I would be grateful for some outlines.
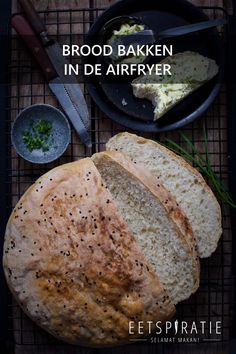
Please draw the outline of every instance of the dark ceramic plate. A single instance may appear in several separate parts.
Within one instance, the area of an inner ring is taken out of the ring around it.
[[[37,104],[29,107],[25,109],[19,114],[14,123],[12,129],[11,136],[13,145],[19,155],[29,162],[41,164],[48,163],[53,161],[60,157],[65,151],[69,144],[71,135],[71,131],[70,126],[67,119],[62,112],[55,108],[49,105],[43,104]],[[52,132],[50,135],[49,150],[44,152],[40,149],[30,152],[23,140],[24,133],[30,129],[30,125],[34,122],[36,122],[43,119],[52,123]]]
[[[134,77],[122,81],[118,79],[108,80],[100,76],[86,77],[87,86],[90,94],[95,102],[103,112],[116,122],[128,128],[145,132],[156,132],[167,131],[180,128],[198,118],[213,102],[220,90],[220,83],[222,79],[223,60],[221,39],[216,29],[209,29],[174,39],[171,43],[176,53],[188,50],[194,51],[210,58],[215,59],[220,68],[220,72],[218,76],[192,94],[177,105],[156,122],[153,121],[153,106],[148,100],[138,99],[133,96],[132,89],[130,83]],[[184,0],[157,0],[159,1],[147,0],[140,2],[133,0],[121,0],[112,6],[100,16],[91,28],[88,34],[86,42],[90,45],[97,44],[100,40],[99,33],[103,33],[104,27],[108,21],[118,16],[129,16],[138,18],[156,33],[159,31],[169,28],[197,22],[209,20],[201,9]],[[90,63],[94,65],[94,58],[89,58]],[[124,99],[127,104],[124,105]]]

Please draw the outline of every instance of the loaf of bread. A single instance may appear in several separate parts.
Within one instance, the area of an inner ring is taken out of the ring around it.
[[[173,316],[175,309],[152,267],[145,257],[138,238],[134,236],[125,222],[110,192],[103,184],[101,177],[90,158],[57,167],[43,176],[25,193],[16,206],[8,222],[5,238],[3,264],[8,285],[23,310],[39,325],[58,338],[70,343],[92,346],[118,345],[129,341],[129,321],[134,321],[137,327],[139,321],[144,321],[144,333],[148,331],[148,321],[165,321]],[[190,267],[187,245],[177,250]],[[183,263],[184,268],[190,278],[191,288],[195,278],[195,274],[191,276]],[[177,239],[167,246],[171,249],[177,245]],[[138,338],[138,330],[131,338]],[[157,245],[153,244],[154,249],[158,252]],[[157,202],[153,196],[153,205]],[[122,182],[118,178],[117,185]],[[145,230],[143,236],[148,236]],[[176,281],[180,276],[176,274]],[[151,238],[148,242],[150,248]]]
[[[153,74],[148,76],[141,76],[132,81],[132,86],[134,95],[139,98],[145,98],[151,100],[155,108],[154,111],[154,120],[160,119],[163,115],[180,102],[190,94],[217,75],[219,69],[215,61],[203,56],[195,52],[188,51],[176,54],[166,58],[160,63],[164,64],[169,64],[171,67],[171,77],[161,77]]]
[[[153,141],[128,133],[121,133],[110,139],[106,146],[108,150],[113,150],[120,151],[126,154],[136,163],[142,165],[145,169],[149,169],[153,175],[157,178],[156,182],[161,182],[171,193],[176,199],[178,203],[187,216],[197,239],[197,243],[199,255],[203,258],[208,257],[215,251],[220,237],[222,233],[221,220],[221,209],[213,193],[206,183],[204,179],[198,171],[187,163],[185,160],[163,146]]]
[[[192,230],[186,217],[178,206],[174,198],[151,173],[133,163],[129,158],[118,152],[108,151],[93,155],[93,160],[112,196],[113,200],[136,239],[141,246],[144,254],[156,272],[174,304],[189,298],[191,294],[195,292],[199,285],[199,267],[198,256],[196,250],[196,241],[193,236]]]

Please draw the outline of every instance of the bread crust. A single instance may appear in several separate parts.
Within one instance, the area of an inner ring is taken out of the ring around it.
[[[112,201],[110,192],[103,186],[101,178],[91,159],[87,158],[79,161],[57,167],[43,176],[28,189],[14,209],[7,225],[5,237],[3,264],[7,282],[14,296],[22,308],[36,323],[56,337],[69,343],[95,347],[117,345],[129,342],[129,320],[142,321],[165,321],[173,316],[175,309],[157,277],[151,269],[134,237]],[[144,330],[146,334],[149,326],[145,324]],[[137,333],[130,338],[139,338]]]
[[[214,194],[211,189],[207,184],[203,177],[196,168],[193,167],[183,158],[162,145],[152,140],[141,137],[134,134],[131,134],[127,132],[123,132],[116,135],[110,139],[106,145],[106,149],[110,150],[109,146],[113,144],[113,141],[118,141],[121,137],[125,137],[130,138],[134,141],[139,144],[150,144],[158,150],[162,151],[162,152],[175,160],[180,164],[182,168],[186,169],[192,175],[194,175],[198,182],[201,186],[205,193],[210,195],[216,211],[216,219],[218,223],[217,229],[218,231],[215,237],[216,243],[215,241],[215,246],[211,253],[213,253],[217,247],[217,243],[222,233],[221,221],[222,217],[221,210],[220,206]],[[209,257],[210,254],[201,253],[200,256],[202,258]]]
[[[185,244],[188,252],[191,257],[192,257],[194,285],[193,292],[197,290],[199,286],[200,270],[200,266],[196,243],[196,239],[193,234],[193,232],[188,219],[182,210],[178,205],[175,199],[171,194],[148,170],[143,168],[142,166],[136,165],[132,162],[130,158],[122,153],[115,151],[106,151],[93,155],[92,159],[96,160],[96,156],[103,155],[104,158],[112,159],[149,189],[152,194],[157,198],[165,209],[168,214],[170,221],[174,224],[176,232]]]

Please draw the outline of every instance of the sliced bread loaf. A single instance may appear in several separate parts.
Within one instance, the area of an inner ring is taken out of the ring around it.
[[[120,345],[143,336],[138,331],[138,322],[142,321],[144,335],[149,333],[148,321],[165,321],[173,316],[175,309],[162,285],[144,256],[142,250],[112,200],[112,196],[102,183],[101,177],[90,158],[57,167],[41,177],[28,189],[14,209],[6,228],[3,264],[7,282],[14,296],[24,311],[39,325],[61,340],[74,344],[97,347]],[[134,335],[129,336],[129,322],[135,320]]]
[[[104,182],[111,193],[114,202],[117,206],[126,222],[141,246],[146,257],[160,279],[174,304],[186,299],[198,288],[199,282],[199,263],[191,227],[187,219],[184,215],[174,199],[170,194],[152,175],[144,169],[133,164],[129,158],[118,152],[102,152],[94,155],[92,158],[101,175]]]
[[[197,239],[198,251],[201,258],[209,257],[215,251],[219,239],[222,233],[221,220],[221,209],[213,193],[199,172],[191,166],[183,159],[168,149],[157,143],[129,133],[122,133],[113,137],[107,144],[107,149],[120,151],[128,155],[133,161],[143,165],[151,171],[153,175],[157,177],[172,194],[176,199],[180,206],[187,216]]]

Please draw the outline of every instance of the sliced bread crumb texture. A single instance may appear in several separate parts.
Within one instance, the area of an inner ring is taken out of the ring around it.
[[[209,257],[215,250],[222,232],[221,221],[221,209],[213,193],[199,172],[191,166],[182,158],[156,142],[128,133],[121,133],[110,139],[106,146],[108,150],[113,150],[120,151],[126,154],[136,163],[141,164],[150,170],[150,171],[172,194],[176,199],[178,203],[188,217],[194,233],[197,239],[198,253],[201,258]]]
[[[195,242],[188,221],[168,191],[148,172],[132,163],[130,159],[117,152],[102,152],[104,153],[95,154],[92,158],[113,198],[113,200],[121,212],[123,217],[142,248],[145,255],[168,292],[173,303],[175,304],[188,298],[198,288],[199,282],[199,265]]]

